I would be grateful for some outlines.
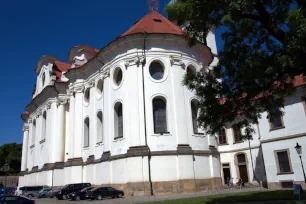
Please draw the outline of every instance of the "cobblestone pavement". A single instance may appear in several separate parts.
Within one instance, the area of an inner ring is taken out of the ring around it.
[[[204,196],[222,194],[227,194],[241,192],[262,191],[267,191],[266,189],[262,188],[247,188],[243,189],[225,189],[206,192],[195,193],[185,194],[170,195],[158,196],[137,196],[131,197],[131,196],[119,199],[105,199],[101,201],[95,201],[97,200],[91,201],[92,200],[74,201],[58,201],[56,198],[52,199],[38,199],[36,200],[36,204],[70,204],[75,202],[79,204],[83,204],[88,203],[96,204],[100,203],[107,204],[126,204],[141,203],[153,201],[171,200],[185,198],[197,197]]]

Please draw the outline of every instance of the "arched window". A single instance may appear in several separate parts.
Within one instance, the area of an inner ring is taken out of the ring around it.
[[[42,78],[42,86],[44,86],[45,82],[45,73],[43,73]]]
[[[102,111],[99,111],[97,114],[97,143],[99,143],[103,142],[103,124]]]
[[[82,146],[87,147],[89,147],[89,135],[90,137],[89,130],[89,126],[90,128],[89,124],[90,124],[89,118],[86,118],[84,121],[84,145]]]
[[[196,71],[195,67],[194,67],[190,65],[190,66],[187,67],[187,74],[191,74],[196,75]]]
[[[99,97],[102,96],[103,90],[103,80],[100,79],[97,83],[96,90],[97,94]]]
[[[158,98],[160,97],[153,99],[153,113],[154,129],[154,133],[166,133],[168,132],[167,125],[167,107],[166,100],[163,98]]]
[[[198,121],[199,108],[199,104],[198,100],[194,99],[191,102],[191,107],[192,119],[193,129],[193,133],[195,134],[199,133],[198,130],[199,128],[198,123],[197,119]]]
[[[238,142],[242,141],[242,136],[241,129],[239,127],[235,126],[233,126],[234,141],[234,142]]]
[[[85,90],[84,99],[87,104],[90,102],[90,88],[88,88]]]
[[[42,138],[40,139],[44,140],[46,137],[46,132],[47,134],[46,130],[46,126],[47,116],[46,110],[43,114],[42,123]]]
[[[115,104],[114,111],[114,125],[115,139],[122,138],[123,136],[123,112],[122,103],[118,102]]]
[[[36,144],[35,143],[36,133],[36,120],[33,121],[32,130],[32,145]]]
[[[150,64],[149,71],[152,78],[156,80],[161,80],[164,76],[164,66],[160,63],[156,61],[154,62],[153,62]]]
[[[227,144],[226,131],[225,127],[224,129],[223,127],[220,132],[219,130],[218,136],[219,144],[223,145],[221,144]]]

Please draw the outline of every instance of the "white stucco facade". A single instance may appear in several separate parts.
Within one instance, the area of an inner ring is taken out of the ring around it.
[[[85,45],[77,46],[71,49],[69,55],[69,64],[58,62],[54,57],[44,56],[39,60],[36,70],[38,76],[33,98],[24,115],[22,165],[19,186],[45,185],[52,186],[61,186],[71,183],[89,182],[93,185],[110,185],[122,189],[129,195],[144,195],[152,192],[156,194],[190,192],[216,189],[225,183],[224,167],[229,168],[231,178],[240,178],[243,170],[248,182],[255,183],[254,173],[261,184],[276,189],[281,181],[304,182],[299,159],[294,148],[296,142],[303,146],[305,153],[306,137],[306,125],[305,105],[302,98],[306,93],[303,87],[293,96],[286,100],[285,113],[283,117],[284,127],[280,129],[271,131],[265,112],[256,128],[256,133],[250,142],[251,152],[248,141],[234,142],[232,127],[226,127],[226,143],[220,144],[217,136],[204,135],[200,129],[196,130],[193,122],[192,101],[197,100],[195,94],[182,85],[183,78],[188,70],[200,72],[211,68],[218,63],[218,59],[211,57],[217,54],[214,32],[210,32],[207,38],[209,48],[200,43],[192,47],[188,46],[185,37],[171,33],[135,33],[119,37],[100,51]],[[275,151],[289,148],[292,172],[285,174],[278,174],[276,164]],[[160,98],[165,104],[164,114],[166,130],[160,132],[156,131],[153,101]],[[155,79],[149,68],[155,63],[161,64],[163,72],[161,79]],[[237,163],[236,155],[245,154],[245,163]],[[242,165],[244,169],[239,169]]]
[[[140,195],[149,194],[151,182],[155,193],[192,192],[198,190],[210,190],[221,185],[220,155],[218,154],[216,137],[194,133],[193,128],[191,108],[191,100],[196,99],[195,94],[181,84],[188,67],[196,71],[201,71],[205,69],[212,58],[208,48],[200,43],[192,48],[188,47],[186,40],[180,35],[151,33],[146,34],[140,33],[122,37],[114,41],[97,53],[94,58],[87,59],[86,47],[77,52],[72,49],[70,68],[61,74],[58,80],[50,81],[46,87],[37,86],[32,102],[27,106],[27,114],[25,118],[22,166],[22,174],[18,186],[35,185],[62,186],[70,183],[89,182],[93,185],[110,185],[126,190],[127,194]],[[153,100],[162,99],[166,105],[166,131],[157,133],[154,129]],[[116,107],[118,103],[122,103],[122,118],[123,124],[122,137],[117,137],[116,123],[117,119]],[[150,72],[150,66],[156,62],[163,66],[163,75],[161,79],[155,79]],[[49,58],[42,58],[40,64],[48,63],[51,69],[62,69]],[[116,83],[119,69],[122,73],[122,79],[120,83]],[[41,74],[38,74],[38,81],[42,81]],[[87,140],[86,134],[90,135]]]
[[[305,87],[302,86],[297,88],[297,92],[293,95],[286,98],[285,102],[284,113],[282,117],[283,126],[277,129],[272,129],[269,124],[269,120],[266,112],[263,113],[258,125],[254,126],[257,131],[250,142],[251,151],[250,153],[249,142],[247,141],[234,143],[233,129],[227,126],[226,135],[227,140],[226,144],[219,144],[218,150],[219,150],[221,157],[221,164],[227,168],[227,164],[229,164],[231,177],[236,178],[240,178],[239,166],[237,163],[236,156],[242,153],[246,155],[246,163],[249,181],[254,183],[258,183],[254,177],[254,173],[255,171],[255,176],[263,185],[273,189],[287,188],[282,185],[283,182],[295,183],[305,185],[303,173],[300,159],[295,148],[297,143],[302,146],[302,161],[305,165],[306,159],[305,161],[306,125],[306,116],[305,101],[306,91]],[[278,159],[275,152],[288,150],[288,159],[291,167],[291,171],[283,173],[279,171]],[[223,182],[225,182],[224,169],[222,172]],[[252,154],[254,168],[252,165],[251,152]]]

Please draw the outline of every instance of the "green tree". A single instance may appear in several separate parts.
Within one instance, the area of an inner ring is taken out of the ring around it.
[[[7,160],[8,164],[9,162],[10,168],[9,174],[15,174],[20,172],[21,163],[22,153],[22,144],[12,143],[10,144],[5,144],[1,146],[0,147],[0,168],[4,165]],[[4,173],[5,172],[0,172],[0,175],[3,175]]]
[[[189,89],[195,90],[200,99],[200,109],[199,124],[210,134],[214,134],[227,124],[235,124],[244,128],[243,137],[250,140],[254,132],[253,124],[257,124],[263,111],[269,111],[269,117],[275,116],[274,107],[284,107],[284,98],[296,91],[293,82],[296,76],[305,75],[306,52],[305,48],[306,40],[306,0],[178,0],[174,3],[168,5],[165,9],[169,16],[170,20],[176,20],[178,24],[188,22],[186,29],[188,36],[193,36],[186,38],[192,46],[197,39],[204,43],[208,32],[213,28],[218,29],[224,42],[224,47],[219,53],[219,64],[213,69],[209,69],[196,75],[187,74],[183,82]]]

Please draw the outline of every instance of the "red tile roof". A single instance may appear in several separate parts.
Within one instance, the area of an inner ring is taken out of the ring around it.
[[[55,60],[54,63],[58,68],[59,70],[63,72],[63,71],[67,71],[67,70],[71,69],[71,65],[63,62],[61,62],[57,60]]]
[[[58,82],[62,81],[60,80],[62,75],[62,72],[65,72],[69,70],[70,68],[71,70],[71,65],[63,62],[61,62],[57,60],[55,60],[54,63],[54,65],[59,69],[55,71],[55,74]]]
[[[306,85],[306,80],[303,74],[300,75],[296,76],[295,76],[293,80],[293,84],[295,88],[296,86],[296,88],[301,86]],[[259,95],[255,97],[254,96],[254,100],[256,100],[261,98],[265,95],[261,94]],[[225,98],[224,98],[220,100],[220,104],[224,104],[225,103],[227,99]],[[244,93],[242,94],[242,98],[246,97],[247,95],[248,94]]]
[[[133,34],[140,33],[165,33],[179,35],[183,35],[184,33],[182,29],[178,26],[173,23],[156,11],[152,11],[140,20],[133,26],[130,29],[120,36],[121,37]]]

